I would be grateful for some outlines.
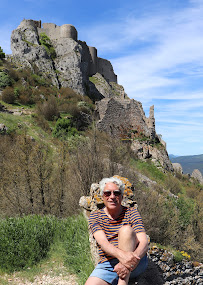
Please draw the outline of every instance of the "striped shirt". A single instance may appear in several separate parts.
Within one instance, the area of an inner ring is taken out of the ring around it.
[[[100,210],[95,211],[90,214],[89,221],[89,226],[92,233],[93,235],[96,231],[101,230],[103,230],[107,237],[108,241],[116,247],[118,247],[118,233],[120,228],[124,225],[130,225],[133,229],[135,233],[144,232],[146,232],[145,231],[141,217],[139,213],[136,208],[132,207],[132,208],[123,207],[122,211],[118,218],[114,220],[110,219],[106,214],[104,211],[104,208]],[[100,260],[99,258],[99,263],[102,263],[106,261],[115,258],[113,257],[108,255],[101,249],[100,245],[96,244],[98,245]]]

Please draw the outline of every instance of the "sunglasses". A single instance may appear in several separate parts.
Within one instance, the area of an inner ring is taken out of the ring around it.
[[[121,192],[119,191],[104,191],[103,193],[105,197],[110,197],[112,193],[113,193],[115,197],[119,197],[121,194]]]

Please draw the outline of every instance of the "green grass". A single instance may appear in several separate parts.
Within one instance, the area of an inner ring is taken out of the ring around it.
[[[81,215],[77,219],[73,218],[69,218],[69,226],[67,227],[66,234],[67,239],[66,244],[66,262],[71,271],[71,273],[77,274],[79,278],[79,284],[83,285],[94,268],[90,252],[89,240],[88,227],[86,219]]]
[[[17,275],[21,278],[28,279],[33,282],[35,276],[50,269],[55,271],[55,275],[60,274],[63,263],[66,267],[66,271],[77,276],[78,278],[78,284],[84,284],[94,267],[91,257],[90,250],[88,228],[87,221],[81,213],[80,215],[71,217],[65,219],[61,219],[51,216],[38,216],[36,215],[4,219],[0,219],[0,275],[0,284],[8,284],[6,280],[9,272],[10,276],[12,276],[12,272],[19,270]]]
[[[57,226],[57,219],[53,217],[46,216],[42,217],[35,215],[31,216],[25,216],[21,218],[17,217],[13,218],[0,219],[0,264],[1,269],[7,272],[11,272],[15,270],[26,268],[35,264],[45,257],[46,257],[52,243],[53,243]]]
[[[158,182],[162,181],[162,183],[165,179],[165,174],[156,167],[153,163],[149,161],[147,162],[139,160],[131,159],[131,165],[133,166],[143,174],[150,178],[150,179],[154,180]]]

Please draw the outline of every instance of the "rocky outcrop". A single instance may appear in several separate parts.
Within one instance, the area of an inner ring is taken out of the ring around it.
[[[131,148],[136,155],[137,155],[138,159],[144,160],[147,159],[151,159],[151,160],[158,168],[162,168],[165,170],[169,171],[173,171],[173,166],[170,161],[168,154],[165,148],[162,144],[152,144],[137,140],[134,140],[131,145]]]
[[[122,99],[119,97],[106,98],[101,100],[96,103],[97,123],[97,127],[98,129],[106,132],[115,137],[119,137],[124,141],[130,142],[131,148],[138,158],[143,160],[150,159],[156,166],[168,171],[173,171],[173,167],[170,161],[164,144],[160,141],[159,137],[156,133],[155,129],[154,106],[150,106],[150,114],[148,118],[146,117],[143,109],[141,103],[135,100],[131,99],[125,99],[125,94],[123,93]]]
[[[41,21],[27,20],[23,20],[11,36],[11,43],[12,55],[9,60],[14,61],[18,66],[26,66],[30,68],[34,71],[36,67],[44,77],[51,79],[53,85],[59,87],[69,87],[81,95],[88,94],[93,100],[97,102],[96,110],[97,128],[123,140],[132,141],[132,150],[143,159],[150,158],[158,166],[170,171],[174,170],[168,158],[165,145],[156,133],[155,129],[154,106],[150,107],[149,118],[146,117],[141,103],[133,99],[129,99],[122,86],[117,84],[117,77],[114,72],[111,64],[108,60],[97,57],[97,48],[88,46],[85,42],[78,40],[78,33],[74,26],[65,24],[60,26],[50,23],[44,23],[42,27]],[[149,141],[155,143],[160,142],[163,147],[158,149],[149,145]],[[143,142],[135,141],[140,138]]]
[[[93,87],[92,91],[95,92],[95,89],[98,94],[102,94],[103,96],[104,97],[99,99],[108,98],[119,98],[123,99],[128,96],[127,95],[124,90],[123,86],[116,84],[118,83],[107,81],[102,74],[101,74],[97,72],[96,74],[91,77],[90,78],[90,82],[92,82],[94,87]],[[92,87],[93,86],[89,87],[92,88]]]
[[[44,76],[51,79],[53,84],[58,87],[59,85],[54,67],[53,62],[51,58],[48,54],[44,46],[40,45],[38,32],[36,26],[32,25],[28,26],[22,23],[17,29],[12,32],[11,38],[11,42],[12,58],[19,66],[28,67],[33,69],[34,64],[44,75]]]
[[[128,285],[136,285],[134,284],[143,285],[170,285],[174,284],[179,285],[202,284],[203,272],[203,266],[201,263],[189,261],[190,260],[184,259],[180,262],[176,262],[174,257],[172,253],[164,249],[161,249],[156,246],[151,246],[148,254],[149,264],[147,269],[144,273],[134,280],[130,281]]]
[[[41,21],[27,20],[23,20],[17,28],[12,32],[11,39],[11,44],[12,56],[9,58],[20,66],[26,66],[33,69],[35,65],[41,73],[46,77],[51,79],[53,84],[58,87],[69,87],[78,93],[83,95],[86,94],[92,90],[91,86],[92,84],[89,80],[89,76],[99,73],[103,76],[105,83],[110,86],[110,90],[114,88],[108,83],[112,82],[117,83],[117,77],[114,72],[111,64],[108,60],[97,57],[97,52],[96,48],[87,46],[87,44],[77,39],[77,30],[71,25],[64,25],[60,26],[50,23],[45,23],[41,27]],[[45,34],[48,38],[48,47],[52,49],[53,54],[51,54],[41,41],[40,36]],[[96,97],[99,99],[106,96],[107,93],[103,94],[101,89]]]
[[[183,169],[180,163],[172,163],[173,167],[175,172],[182,174],[183,174]]]
[[[198,169],[194,169],[192,173],[191,177],[195,179],[201,184],[203,185],[203,178],[201,173]]]
[[[150,118],[146,118],[145,114],[142,107],[141,103],[133,99],[124,99],[122,98],[113,98],[106,98],[98,102],[97,101],[96,110],[99,119],[97,125],[98,129],[106,132],[114,136],[119,137],[125,139],[131,139],[141,134],[149,138],[155,139],[155,125],[153,122],[151,125],[152,114]]]

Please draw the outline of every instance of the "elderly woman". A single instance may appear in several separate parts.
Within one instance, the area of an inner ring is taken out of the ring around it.
[[[148,242],[142,220],[138,212],[134,207],[130,208],[123,207],[121,204],[125,186],[120,179],[112,177],[102,179],[100,183],[100,189],[104,204],[104,208],[91,213],[89,220],[89,223],[91,231],[98,244],[100,260],[98,264],[84,285],[105,285],[110,284],[127,285],[130,277],[131,279],[141,274],[147,268],[147,258],[146,254],[148,249]]]

